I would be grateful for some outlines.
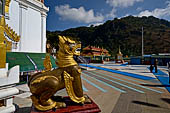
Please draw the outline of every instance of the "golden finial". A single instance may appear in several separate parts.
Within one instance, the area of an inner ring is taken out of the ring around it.
[[[5,19],[3,15],[0,20],[0,26],[5,26]]]
[[[120,45],[119,48],[119,54],[122,54],[120,50]]]
[[[0,68],[5,68],[6,66],[6,48],[5,44],[0,42]]]
[[[48,54],[46,54],[46,56],[44,60],[44,63],[45,71],[50,71],[52,68],[51,60],[50,59],[50,55]]]
[[[6,0],[5,3],[5,13],[9,13],[9,5],[11,0]]]

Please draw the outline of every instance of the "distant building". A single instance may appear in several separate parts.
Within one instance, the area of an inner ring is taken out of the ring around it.
[[[153,66],[156,59],[158,60],[158,65],[161,66],[167,66],[167,63],[170,62],[170,55],[166,55],[168,54],[164,55],[160,54],[162,55],[144,55],[143,57],[139,56],[134,57],[130,57],[130,64],[138,65],[141,64],[147,65],[151,65],[152,64]]]
[[[44,0],[0,0],[0,49],[4,50],[5,55],[4,56],[1,52],[0,55],[4,57],[3,61],[0,60],[0,62],[4,62],[8,63],[8,69],[9,69],[17,65],[21,66],[19,67],[20,75],[29,74],[28,72],[40,71],[44,69],[43,61],[44,61],[46,54],[46,22],[47,12],[50,10],[44,4]],[[53,68],[56,68],[55,61],[51,55],[50,57],[52,61]],[[1,64],[0,67],[4,66],[6,64]]]
[[[14,95],[18,94],[19,90],[15,87],[15,84],[19,82],[20,79],[21,81],[20,75],[25,75],[20,73],[26,73],[27,75],[27,82],[28,80],[28,71],[42,70],[44,69],[43,64],[43,59],[41,58],[45,58],[46,46],[46,18],[48,10],[48,8],[44,6],[44,1],[42,0],[0,0],[0,112],[3,113],[11,113],[15,112],[15,106],[13,103],[13,99]],[[35,52],[33,53],[27,53],[29,52]]]
[[[97,59],[101,58],[103,59],[101,60],[105,60],[102,58],[106,57],[107,57],[111,56],[107,50],[102,48],[92,46],[88,46],[84,48],[83,49],[81,53],[82,56],[86,57],[90,57],[99,60]]]

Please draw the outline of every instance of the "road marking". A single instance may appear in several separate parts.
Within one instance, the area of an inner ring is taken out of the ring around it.
[[[119,77],[125,79],[132,81],[133,81],[143,84],[147,84],[144,82],[140,82],[142,81],[135,80],[128,78],[127,79],[124,75],[124,77],[117,75],[113,74],[109,73],[111,74],[104,72],[101,73],[109,74],[110,75]],[[93,72],[96,73],[100,73],[98,72]]]
[[[165,85],[165,87],[168,91],[169,93],[170,91],[170,86],[169,88],[170,83],[169,82],[169,78],[167,74],[162,71],[158,69],[158,72],[157,73],[153,72],[153,73],[161,83],[163,85]]]
[[[130,89],[140,93],[146,93],[142,91],[129,86],[123,84],[109,79],[98,75],[94,74],[90,72],[86,72],[91,74],[97,76],[106,80],[111,81],[111,82],[119,85]]]
[[[143,86],[133,83],[123,80],[110,76],[102,74],[100,74],[100,75],[109,77],[114,79],[128,83],[142,88],[153,91],[159,93],[163,93],[163,92],[155,90],[156,89],[153,89]]]
[[[83,91],[88,92],[87,88],[83,85],[82,84],[83,90]]]
[[[99,82],[105,84],[105,85],[110,87],[114,89],[123,93],[126,93],[126,91],[120,89],[113,86],[102,81],[88,75],[83,72],[82,73],[82,74],[89,77],[94,79]]]
[[[81,78],[93,86],[97,88],[103,92],[107,92],[108,91],[104,89],[93,83],[82,76],[81,77]]]
[[[123,75],[132,77],[144,80],[149,80],[156,79],[156,78],[145,76],[137,74],[126,72],[124,72],[116,70],[109,69],[101,67],[94,66],[90,65],[81,64],[79,65],[84,66],[94,68],[101,70],[102,70],[115,73],[122,74]]]
[[[137,82],[141,84],[149,84],[147,83],[136,80],[130,79],[131,78],[126,78],[122,76],[116,75],[112,73],[103,72],[101,72],[112,76],[116,76],[120,78],[126,79],[132,81]],[[163,87],[155,87],[161,89],[166,89]],[[95,73],[93,70],[93,73],[102,74],[100,73],[95,71]],[[151,79],[150,81],[152,81]],[[155,80],[155,79],[154,78],[154,80]]]

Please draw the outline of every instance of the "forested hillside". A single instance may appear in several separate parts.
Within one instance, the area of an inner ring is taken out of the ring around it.
[[[88,46],[89,45],[106,48],[113,56],[117,53],[119,46],[120,46],[122,53],[129,56],[134,55],[138,56],[141,55],[141,48],[142,26],[144,30],[143,34],[144,40],[144,54],[151,54],[166,53],[170,53],[170,22],[169,22],[165,20],[156,18],[152,16],[148,17],[137,17],[129,16],[119,19],[115,18],[114,20],[109,20],[107,21],[103,24],[99,26],[81,27],[68,29],[63,31],[57,31],[53,32],[47,31],[47,39],[51,44],[57,48],[57,45],[58,41],[57,36],[58,34],[62,35],[75,37],[75,38],[79,39],[82,43],[82,47]]]

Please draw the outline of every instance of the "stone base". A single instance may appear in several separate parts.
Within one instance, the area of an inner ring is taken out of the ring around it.
[[[55,109],[48,111],[44,111],[46,112],[39,111],[34,108],[34,107],[33,105],[30,113],[97,113],[101,112],[100,108],[92,101],[92,103],[88,104],[81,105],[73,102],[74,101],[71,101],[69,97],[64,97],[63,99],[67,106],[66,108]]]

